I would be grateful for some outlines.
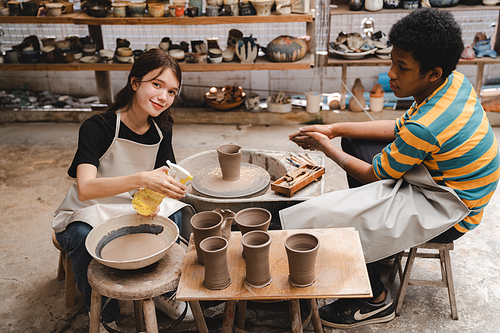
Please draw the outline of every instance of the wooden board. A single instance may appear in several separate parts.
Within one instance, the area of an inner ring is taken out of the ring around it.
[[[292,172],[298,172],[305,171],[303,178],[298,179],[290,185],[285,179],[286,176],[282,177],[271,184],[271,189],[278,194],[282,194],[291,197],[298,191],[325,174],[325,167],[315,166],[307,164],[308,165],[303,165]],[[286,174],[289,175],[290,172]]]
[[[244,283],[245,271],[245,262],[242,256],[241,232],[233,232],[229,241],[228,258],[229,267],[232,283],[227,289],[215,291],[203,287],[204,267],[198,263],[192,235],[185,258],[182,273],[177,292],[177,299],[186,301],[201,300],[260,300],[293,299],[328,298],[356,298],[371,297],[372,294],[358,233],[354,228],[333,228],[329,229],[287,230],[269,230],[272,237],[270,265],[272,278],[271,284],[263,288],[251,288]],[[307,232],[316,235],[321,241],[316,263],[316,280],[311,287],[301,288],[290,286],[288,279],[288,262],[284,245],[284,241],[288,236],[298,232]]]

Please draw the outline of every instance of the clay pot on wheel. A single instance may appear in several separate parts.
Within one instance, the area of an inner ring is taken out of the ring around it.
[[[223,181],[235,181],[239,180],[240,176],[241,161],[242,155],[242,151],[241,147],[236,145],[231,144],[221,145],[217,147],[218,159],[222,174]]]
[[[232,283],[228,267],[227,258],[228,241],[224,238],[219,236],[213,236],[205,239],[199,244],[205,261],[205,272],[203,285],[208,289],[215,290],[221,290],[226,288]]]
[[[272,279],[269,262],[269,257],[271,242],[271,236],[266,231],[256,230],[247,233],[242,236],[241,242],[243,246],[243,250],[246,264],[246,272],[245,283],[254,288],[261,288],[270,284]]]
[[[319,251],[319,239],[314,235],[306,233],[298,233],[289,236],[285,241],[285,246],[288,259],[289,269],[289,283],[297,287],[306,287],[312,285],[316,279],[315,272],[315,265],[318,249]]]
[[[223,220],[222,215],[216,212],[210,211],[204,211],[196,214],[192,217],[190,222],[193,232],[194,236],[195,246],[198,258],[198,262],[202,265],[204,265],[204,259],[202,253],[200,249],[200,243],[206,238],[214,236],[221,236],[221,228]]]

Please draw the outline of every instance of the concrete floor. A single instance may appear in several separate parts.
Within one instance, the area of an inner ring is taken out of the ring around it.
[[[77,292],[77,305],[67,309],[64,304],[64,282],[56,279],[58,252],[51,243],[51,222],[53,212],[62,200],[73,181],[65,174],[76,148],[79,124],[32,123],[14,124],[0,125],[0,211],[0,300],[0,332],[88,332],[88,316],[84,307],[81,294]],[[498,191],[486,209],[481,226],[457,241],[451,255],[459,318],[457,322],[451,319],[447,293],[445,289],[437,288],[409,287],[401,315],[390,323],[372,325],[350,330],[350,332],[498,332],[500,325],[500,270],[499,266],[500,240],[500,195]],[[175,129],[174,145],[178,161],[196,153],[212,149],[223,143],[235,143],[244,147],[284,151],[298,151],[297,147],[286,138],[297,126],[270,126],[177,125]],[[331,162],[327,162],[326,191],[343,189],[347,187],[344,173]],[[420,262],[414,270],[415,277],[439,276],[439,265]],[[123,317],[131,317],[132,309],[124,304]],[[255,328],[254,332],[269,332],[273,330],[265,325],[260,328]],[[395,293],[398,286],[396,282],[385,284]],[[341,332],[326,327],[325,332]],[[500,128],[495,128],[495,133],[499,138]],[[305,330],[313,331],[310,323]],[[186,329],[192,329],[193,325],[185,325]],[[275,317],[287,315],[285,311]],[[165,318],[159,313],[159,321]],[[386,270],[382,277],[388,278]]]

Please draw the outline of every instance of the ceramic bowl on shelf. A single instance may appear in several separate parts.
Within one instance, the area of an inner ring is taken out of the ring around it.
[[[109,49],[102,49],[100,50],[99,51],[99,55],[101,59],[106,61],[109,60],[113,59],[113,58],[115,54],[113,50]]]
[[[100,60],[99,56],[93,55],[95,56],[85,56],[81,58],[80,57],[80,62],[90,64],[95,63]]]
[[[212,87],[205,95],[205,100],[209,106],[219,110],[228,110],[240,106],[245,100],[246,93],[243,91],[242,87],[236,86],[227,85],[221,88]]]
[[[429,0],[430,3],[432,7],[447,7],[456,6],[459,2],[459,0]]]
[[[133,55],[133,50],[131,48],[127,47],[120,47],[118,48],[117,49],[117,55],[125,57],[128,57]]]
[[[133,55],[131,56],[124,56],[116,55],[116,58],[119,62],[124,63],[134,63],[134,59],[135,60]]]
[[[361,59],[365,57],[366,55],[373,54],[376,50],[377,49],[372,49],[367,51],[361,52],[352,52],[348,53],[339,51],[334,49],[330,49],[332,55],[333,54],[339,55],[346,59],[353,60]]]
[[[244,98],[241,99],[241,100],[231,103],[219,103],[214,101],[208,100],[206,100],[209,106],[222,111],[229,110],[235,108],[239,106],[244,102]]]

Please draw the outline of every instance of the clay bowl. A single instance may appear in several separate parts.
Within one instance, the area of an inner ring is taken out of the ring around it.
[[[118,56],[128,57],[133,55],[133,52],[131,48],[127,47],[120,47],[116,49]]]
[[[136,214],[128,214],[115,217],[107,220],[93,229],[88,235],[85,243],[87,250],[95,260],[106,266],[118,269],[126,270],[139,269],[145,267],[154,263],[161,259],[174,244],[179,236],[179,230],[176,224],[169,219],[158,215],[154,217],[147,217]],[[159,251],[148,256],[122,261],[117,261],[102,259],[101,254],[102,250],[106,244],[115,239],[137,233],[141,233],[154,234],[162,238],[165,242],[165,247]]]
[[[234,221],[243,235],[250,231],[256,230],[267,231],[269,227],[270,223],[272,217],[270,212],[263,208],[255,207],[252,207],[241,210],[235,216]]]
[[[209,106],[219,110],[223,110],[223,111],[231,109],[239,106],[244,102],[244,98],[243,98],[239,101],[237,101],[233,103],[219,103],[215,101],[207,99],[206,100],[206,101]]]

